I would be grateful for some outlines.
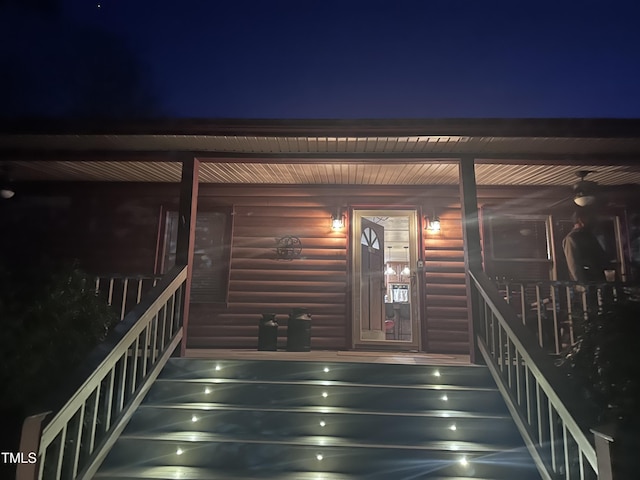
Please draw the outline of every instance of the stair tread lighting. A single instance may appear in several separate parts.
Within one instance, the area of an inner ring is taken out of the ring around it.
[[[540,477],[486,367],[456,367],[421,365],[394,365],[260,360],[256,361],[180,359],[169,361],[136,410],[94,477],[101,480],[170,478],[186,480],[338,480],[407,478],[454,479],[530,480]]]

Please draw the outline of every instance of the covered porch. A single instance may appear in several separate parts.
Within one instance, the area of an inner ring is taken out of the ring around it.
[[[187,348],[255,348],[260,314],[273,311],[284,328],[292,308],[308,308],[313,318],[312,349],[328,350],[374,349],[474,355],[468,271],[474,264],[497,282],[566,281],[560,242],[569,227],[578,171],[591,171],[587,179],[597,182],[603,218],[607,223],[606,239],[618,264],[618,282],[634,277],[634,216],[640,170],[632,164],[639,149],[635,121],[574,120],[264,121],[154,123],[105,127],[50,125],[27,129],[15,126],[2,136],[0,146],[18,194],[3,206],[9,220],[20,226],[20,218],[31,215],[43,229],[24,230],[16,236],[35,237],[49,229],[43,246],[57,256],[80,258],[85,269],[104,277],[121,279],[101,286],[131,303],[141,292],[134,280],[141,277],[158,278],[175,264],[180,243],[182,259],[193,259],[188,273],[189,315],[185,320]],[[384,232],[376,261],[384,265],[383,279],[366,272],[361,253],[365,221],[374,221]],[[365,287],[383,293],[362,295]],[[335,218],[344,223],[333,229]],[[440,230],[430,228],[438,219]]]
[[[94,273],[120,271],[119,282],[107,280],[108,290],[120,290],[122,321],[103,348],[94,354],[68,393],[69,402],[53,406],[53,421],[44,414],[27,419],[23,441],[44,459],[50,446],[86,433],[77,419],[105,414],[101,395],[106,395],[105,445],[94,446],[95,426],[88,453],[72,444],[70,452],[60,448],[52,468],[60,472],[69,454],[75,471],[84,471],[87,456],[100,457],[115,440],[171,354],[206,356],[215,348],[228,354],[256,358],[311,355],[396,363],[435,364],[486,363],[544,479],[571,471],[582,478],[610,478],[610,466],[598,464],[607,456],[607,435],[598,435],[599,456],[581,420],[569,411],[571,395],[546,352],[539,320],[531,331],[511,306],[513,281],[533,282],[535,318],[540,319],[547,288],[555,288],[561,279],[555,226],[570,219],[577,170],[593,170],[589,178],[598,182],[604,220],[611,222],[619,283],[634,280],[632,222],[640,174],[632,163],[640,153],[640,124],[635,121],[472,120],[468,121],[342,122],[221,122],[119,127],[107,129],[46,127],[37,132],[14,128],[0,138],[3,159],[10,167],[19,208],[11,211],[3,204],[3,218],[12,226],[29,212],[54,228],[42,244],[52,251],[78,255]],[[363,222],[354,226],[353,218],[373,219],[411,210],[413,236],[387,240],[393,248],[408,247],[405,259],[389,256],[384,263],[408,264],[408,284],[415,297],[411,340],[365,338],[362,334],[361,274]],[[294,306],[309,306],[314,319],[311,352],[255,352],[259,314],[269,310],[283,317]],[[223,283],[207,283],[196,267],[204,255],[198,251],[198,214],[208,210],[224,261],[207,264]],[[162,277],[146,296],[135,279]],[[278,258],[281,239],[287,237],[301,241],[284,245],[284,258]],[[518,256],[503,248],[515,231],[520,236],[510,244]],[[345,219],[341,229],[333,230],[334,219]],[[428,229],[438,217],[441,230]],[[34,468],[25,478],[38,478]],[[124,300],[133,297],[131,312]]]

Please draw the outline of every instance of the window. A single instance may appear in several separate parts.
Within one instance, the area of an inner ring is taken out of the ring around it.
[[[484,207],[483,212],[483,229],[485,270],[489,276],[493,277],[523,280],[547,280],[556,278],[553,257],[553,246],[551,242],[551,224],[549,215],[539,215],[508,213]]]
[[[363,232],[361,238],[361,244],[377,250],[380,248],[380,244],[377,235],[375,231],[369,227],[366,227]]]
[[[225,302],[227,298],[230,255],[231,225],[231,212],[227,209],[220,209],[201,212],[197,212],[191,293],[191,303],[212,303]],[[163,273],[171,269],[175,264],[175,258],[177,238],[178,214],[171,211],[167,212],[166,223],[164,262]]]
[[[493,259],[502,260],[551,260],[551,254],[549,246],[548,221],[546,217],[506,215],[490,218],[491,251]]]
[[[409,284],[391,284],[392,298],[393,303],[409,303]]]

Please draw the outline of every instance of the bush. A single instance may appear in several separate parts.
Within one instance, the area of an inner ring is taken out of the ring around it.
[[[613,465],[615,478],[635,478],[637,474],[636,458],[640,448],[640,362],[637,357],[638,345],[640,338],[640,301],[630,296],[620,302],[608,304],[604,311],[590,317],[577,341],[563,357],[562,363],[569,368],[569,375],[575,378],[582,388],[585,395],[595,407],[592,426],[611,424],[615,429],[613,447]]]
[[[592,399],[598,410],[596,419],[601,422],[625,423],[640,420],[640,363],[637,357],[638,342],[640,338],[640,302],[627,298],[619,302],[608,304],[604,310],[590,317],[584,325],[583,330],[577,341],[564,355],[563,361],[569,368],[570,373],[582,386],[587,395]]]
[[[4,265],[0,267],[0,327],[3,331],[0,337],[0,380],[3,386],[2,408],[26,410],[59,385],[69,371],[77,367],[87,355],[106,335],[117,318],[103,299],[97,296],[91,287],[92,283],[76,264],[57,266],[49,261],[42,261],[31,268],[9,268]]]

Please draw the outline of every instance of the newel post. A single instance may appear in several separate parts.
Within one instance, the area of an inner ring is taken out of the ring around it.
[[[614,440],[613,434],[615,430],[612,424],[591,429],[591,432],[594,434],[596,455],[598,471],[598,480],[613,480],[612,447]]]
[[[459,168],[460,190],[462,225],[464,252],[465,277],[469,326],[470,360],[475,363],[482,358],[477,345],[477,335],[479,331],[475,323],[479,320],[478,300],[472,287],[472,280],[469,274],[469,270],[482,271],[482,252],[480,240],[480,231],[478,211],[477,191],[475,173],[475,161],[473,157],[460,158]]]
[[[26,418],[23,424],[19,448],[19,452],[26,456],[30,461],[32,455],[35,455],[38,461],[33,463],[29,461],[21,462],[16,466],[16,480],[36,480],[39,478],[40,462],[40,444],[44,427],[44,421],[52,412],[44,412]]]
[[[187,340],[187,331],[189,316],[190,296],[193,266],[193,258],[195,243],[195,236],[198,190],[199,159],[192,157],[183,159],[178,216],[178,222],[176,252],[176,266],[187,266],[187,275],[183,299],[182,314],[183,338],[181,344],[181,356],[185,356]]]

